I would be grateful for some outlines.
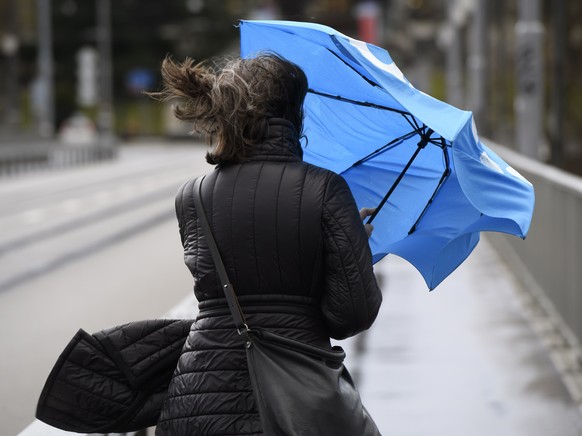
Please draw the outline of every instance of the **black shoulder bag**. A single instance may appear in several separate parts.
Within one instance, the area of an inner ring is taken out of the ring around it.
[[[198,178],[195,184],[193,194],[198,217],[213,258],[235,326],[245,344],[249,372],[265,436],[375,436],[380,434],[374,422],[362,404],[359,394],[343,362],[346,354],[340,346],[328,350],[295,340],[258,327],[248,326],[228,277],[205,213],[201,198],[201,186],[203,178]]]

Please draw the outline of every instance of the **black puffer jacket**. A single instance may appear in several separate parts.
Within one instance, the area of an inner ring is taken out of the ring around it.
[[[258,146],[243,164],[219,166],[205,178],[202,187],[202,197],[205,209],[229,276],[250,326],[263,326],[307,342],[329,347],[329,338],[345,338],[368,328],[376,317],[382,299],[372,269],[371,255],[364,229],[351,193],[343,178],[331,172],[303,162],[297,134],[291,123],[277,118],[270,121],[268,140]],[[194,292],[199,302],[200,314],[193,326],[174,375],[157,427],[157,435],[258,435],[262,432],[252,393],[242,341],[236,332],[226,306],[210,252],[201,231],[193,201],[193,180],[180,188],[175,202],[186,263],[195,278]]]

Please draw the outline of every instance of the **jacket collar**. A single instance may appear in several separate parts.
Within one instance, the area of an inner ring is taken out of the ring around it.
[[[294,125],[288,120],[281,118],[272,118],[268,120],[268,131],[265,140],[261,143],[253,146],[247,158],[248,161],[265,160],[273,160],[298,161],[302,160],[303,152],[299,140],[298,133]]]

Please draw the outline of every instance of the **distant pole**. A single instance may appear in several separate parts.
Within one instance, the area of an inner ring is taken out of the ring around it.
[[[461,28],[462,22],[462,17],[460,14],[459,4],[457,0],[448,0],[448,31],[446,55],[446,97],[449,104],[460,108],[464,106],[463,89],[463,72]]]
[[[553,72],[552,79],[552,99],[551,122],[551,162],[555,165],[560,167],[563,163],[563,152],[564,140],[563,136],[564,124],[564,102],[565,90],[564,83],[565,79],[564,74],[564,66],[566,58],[565,52],[566,48],[566,37],[565,0],[553,0],[552,5],[553,59],[552,68]]]
[[[37,56],[38,74],[37,83],[40,94],[38,112],[39,130],[39,134],[44,137],[50,137],[54,135],[55,129],[54,87],[53,72],[52,33],[52,13],[51,0],[37,0],[38,40],[38,49]]]
[[[525,155],[537,159],[542,158],[545,151],[543,107],[544,103],[543,74],[543,26],[540,20],[540,0],[518,0],[518,21],[515,28],[516,38],[517,93],[516,98],[516,135],[518,150]]]
[[[488,103],[487,99],[488,79],[487,74],[488,28],[489,17],[488,14],[488,0],[475,0],[472,25],[470,39],[470,46],[468,58],[468,64],[470,88],[469,101],[468,108],[473,111],[475,119],[481,133],[486,134],[488,129],[487,108]]]
[[[113,145],[114,141],[114,132],[113,125],[114,121],[113,104],[112,67],[112,48],[111,25],[111,5],[110,0],[96,0],[97,14],[97,43],[100,61],[99,80],[99,93],[100,99],[98,107],[98,117],[97,121],[100,137],[100,144],[108,146]]]
[[[5,63],[5,71],[3,91],[3,96],[5,101],[4,114],[4,120],[7,125],[16,126],[20,124],[20,99],[18,82],[19,68],[19,58],[18,54],[20,42],[18,36],[17,5],[15,0],[10,0],[4,3],[3,14],[3,33],[1,43],[1,51],[6,60]]]

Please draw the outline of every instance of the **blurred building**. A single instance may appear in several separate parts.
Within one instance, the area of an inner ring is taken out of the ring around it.
[[[238,34],[235,26],[239,19],[280,19],[318,22],[333,27],[346,34],[387,48],[396,62],[416,87],[434,96],[475,112],[481,133],[511,147],[516,145],[516,123],[515,104],[519,81],[516,58],[516,24],[519,20],[519,5],[527,5],[528,0],[233,0],[219,2],[207,0],[118,0],[111,3],[112,67],[116,120],[115,129],[121,136],[164,134],[164,114],[160,106],[147,100],[141,92],[159,86],[159,65],[164,56],[171,54],[180,59],[189,56],[199,60],[226,53],[237,54]],[[582,131],[582,3],[576,0],[536,0],[541,4],[540,21],[543,30],[541,60],[543,99],[542,134],[550,152],[541,157],[582,175],[582,148],[580,139]],[[38,34],[37,6],[41,0],[0,0],[0,132],[19,130],[35,131],[35,106],[44,94],[36,87],[38,42],[43,36]],[[77,84],[79,80],[78,52],[97,45],[96,3],[77,0],[42,0],[50,3],[53,40],[55,119],[57,127],[72,115],[81,112],[95,120],[96,106],[79,104]],[[149,80],[136,80],[137,73]]]
[[[18,2],[11,0],[0,0],[0,127],[7,127],[18,128],[22,123],[22,91],[30,77],[30,72],[26,65],[22,65],[21,59],[26,53],[30,44],[34,42],[36,34],[33,0],[22,0]]]

